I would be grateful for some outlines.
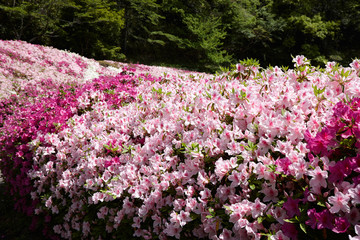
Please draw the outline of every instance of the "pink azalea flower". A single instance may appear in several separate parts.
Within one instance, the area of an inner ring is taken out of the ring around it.
[[[323,170],[318,166],[313,170],[309,170],[308,173],[308,175],[312,177],[312,178],[309,183],[311,188],[313,189],[315,193],[319,193],[321,187],[327,187],[327,182],[326,180],[328,176],[328,172]]]
[[[268,186],[264,184],[262,190],[259,192],[262,192],[265,196],[263,200],[265,202],[270,202],[268,201],[277,202],[278,200],[278,191],[275,187],[274,185]]]
[[[181,229],[180,227],[174,224],[166,224],[166,229],[165,227],[164,233],[165,233],[169,236],[175,237],[176,239],[180,239],[180,235]]]
[[[358,235],[354,236],[349,236],[349,240],[360,240],[360,224],[356,224],[358,225],[355,225],[355,233]]]
[[[97,214],[98,218],[101,219],[105,219],[105,217],[108,213],[109,209],[105,206],[103,208],[102,206]]]
[[[192,221],[191,216],[190,218],[190,213],[186,211],[181,210],[179,214],[178,215],[180,226],[182,226],[182,227],[188,222]]]
[[[200,195],[199,200],[202,201],[203,201],[211,197],[211,191],[207,188],[204,189],[204,190],[200,192]]]
[[[134,217],[133,220],[133,224],[131,226],[134,228],[140,228],[141,226],[140,227],[141,221],[142,220],[138,217]]]
[[[275,162],[277,166],[276,171],[282,172],[282,173],[286,174],[286,175],[290,173],[289,171],[289,167],[292,162],[288,159],[290,158],[284,157],[286,158],[282,158],[275,161],[277,162]]]
[[[288,238],[281,230],[277,232],[276,233],[276,234],[271,236],[270,239],[273,240],[290,240],[289,236]]]
[[[224,186],[220,186],[217,190],[216,197],[220,199],[221,202],[225,202],[229,197],[230,196],[234,194],[235,193],[235,189],[230,187]]]
[[[333,166],[329,166],[329,170],[330,174],[328,179],[329,181],[334,183],[343,181],[343,180],[345,176],[344,170],[343,166],[344,166],[342,162],[338,162]]]
[[[195,209],[196,208],[198,203],[195,198],[189,198],[187,199],[186,200],[186,206],[185,210],[189,212]]]
[[[352,207],[350,211],[350,212],[345,215],[347,220],[353,225],[355,225],[360,222],[360,212],[358,208],[354,207]]]
[[[308,171],[308,162],[307,162],[302,159],[292,164],[291,169],[291,170],[295,172],[294,174],[297,180],[301,179]]]
[[[350,194],[352,204],[357,205],[355,204],[360,204],[360,186],[358,183],[355,188],[350,189],[348,193]]]
[[[229,160],[224,160],[221,158],[219,158],[215,163],[215,173],[219,179],[219,181],[228,173],[231,168],[231,165]]]
[[[338,188],[335,188],[335,196],[332,196],[328,198],[328,202],[333,205],[332,206],[330,209],[331,214],[332,213],[336,213],[340,211],[342,211],[346,213],[349,213],[350,211],[349,202],[350,198],[349,194],[344,194],[341,192],[336,189]]]
[[[232,231],[228,230],[229,229],[224,228],[221,234],[219,235],[219,239],[222,240],[232,240],[236,239],[232,236]]]
[[[260,199],[258,198],[257,197],[255,201],[252,205],[252,209],[253,209],[251,213],[253,218],[255,219],[262,215],[263,215],[264,210],[266,209],[267,205],[263,204],[265,203],[260,202]]]
[[[294,64],[295,62],[294,66],[296,67],[301,66],[305,64],[308,64],[308,60],[302,55],[298,56],[300,55],[296,56],[293,60]]]
[[[329,154],[328,148],[329,148],[335,144],[335,134],[334,130],[328,128],[324,128],[322,131],[317,134],[315,138],[311,138],[311,136],[308,132],[305,132],[304,137],[308,144],[308,148],[315,154],[320,154],[326,156]]]

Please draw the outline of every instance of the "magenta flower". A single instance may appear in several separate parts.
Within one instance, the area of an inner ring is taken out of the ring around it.
[[[311,136],[307,131],[304,135],[306,142],[307,140],[308,145],[307,147],[315,154],[320,154],[326,156],[330,155],[329,149],[336,143],[334,139],[335,139],[335,133],[336,133],[333,129],[327,128],[325,128],[320,132],[313,138],[311,138]]]
[[[285,222],[282,226],[281,229],[284,234],[285,235],[291,239],[293,240],[297,240],[298,239],[297,235],[298,237],[298,231],[295,224]]]
[[[318,220],[316,216],[316,209],[314,208],[307,210],[307,214],[309,218],[305,223],[311,227],[312,229],[316,229],[318,222]]]
[[[330,183],[333,183],[342,182],[345,176],[345,175],[343,167],[343,163],[342,162],[338,162],[333,166],[329,166],[329,173],[330,171],[329,177],[328,179]]]
[[[283,204],[283,208],[286,210],[287,214],[289,217],[290,218],[294,217],[296,214],[296,216],[300,216],[301,212],[300,214],[299,205],[300,199],[295,199],[295,200],[290,197],[288,197],[287,201]]]
[[[317,213],[315,213],[315,217],[316,217],[318,223],[317,225],[317,229],[324,229],[324,228],[328,229],[332,229],[333,228],[334,216],[329,212],[330,211],[326,209],[321,212]]]
[[[276,160],[276,164],[277,166],[276,170],[283,173],[287,175],[290,173],[289,170],[289,166],[290,166],[292,162],[286,157],[287,158],[283,158]]]
[[[333,232],[338,233],[342,233],[346,232],[349,227],[350,227],[350,223],[348,222],[347,218],[343,217],[339,217],[335,218],[334,228],[332,230]]]
[[[334,107],[333,109],[334,113],[334,117],[336,117],[338,119],[342,119],[346,121],[350,122],[353,117],[353,112],[350,107],[342,102],[338,102]]]

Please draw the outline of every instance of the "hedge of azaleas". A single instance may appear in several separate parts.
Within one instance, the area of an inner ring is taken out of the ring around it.
[[[0,117],[0,168],[18,206],[34,216],[34,225],[48,226],[43,233],[53,238],[76,239],[142,238],[147,239],[183,239],[187,238],[222,239],[300,239],[306,236],[317,236],[321,239],[336,237],[360,239],[360,157],[359,153],[360,121],[360,61],[354,60],[347,69],[330,61],[323,70],[312,67],[306,58],[298,55],[294,60],[294,69],[287,70],[274,67],[263,69],[245,60],[232,71],[217,76],[173,71],[166,74],[144,74],[145,66],[137,66],[141,70],[125,68],[119,73],[82,58],[89,65],[84,65],[78,76],[57,78],[56,73],[43,79],[40,72],[35,81],[24,78],[21,87],[11,89],[17,94],[7,95],[1,100]],[[35,49],[40,47],[20,42],[0,42],[0,59],[13,58],[3,50],[7,45],[18,44]],[[90,69],[104,69],[93,79],[80,75]],[[1,64],[2,72],[11,65],[6,62]],[[159,69],[149,67],[149,71],[156,73]],[[10,77],[3,74],[6,80],[21,76]],[[73,66],[73,62],[61,66]]]

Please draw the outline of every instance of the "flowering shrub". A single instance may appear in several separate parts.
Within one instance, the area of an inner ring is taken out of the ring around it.
[[[23,196],[31,192],[31,211],[44,218],[54,235],[66,239],[142,238],[177,239],[189,237],[216,239],[296,239],[307,234],[321,238],[332,235],[358,238],[360,222],[359,205],[360,201],[358,148],[359,122],[359,64],[356,59],[347,69],[332,62],[327,64],[326,69],[315,69],[303,55],[294,58],[294,69],[287,70],[276,67],[263,69],[250,60],[242,61],[232,71],[216,76],[183,72],[153,75],[141,73],[145,67],[135,65],[133,70],[110,76],[101,76],[93,80],[56,84],[49,80],[42,85],[27,84],[20,94],[4,99],[1,108],[1,131],[0,167],[7,182],[11,183],[13,193]]]
[[[305,223],[313,229],[329,229],[336,233],[344,233],[350,228],[355,227],[359,227],[360,215],[359,209],[360,199],[360,190],[359,186],[360,178],[360,156],[358,151],[360,144],[358,140],[360,136],[359,126],[360,114],[360,98],[355,98],[349,101],[345,100],[337,103],[334,108],[334,114],[325,127],[313,137],[306,133],[305,138],[308,143],[308,147],[311,152],[308,157],[314,170],[310,175],[312,178],[309,183],[307,195],[304,208],[307,212],[309,218]]]

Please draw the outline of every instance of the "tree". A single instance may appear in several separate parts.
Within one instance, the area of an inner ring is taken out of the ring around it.
[[[119,8],[115,1],[103,0],[75,0],[63,8],[59,22],[62,37],[54,41],[56,45],[66,49],[66,46],[70,46],[69,50],[80,53],[80,54],[97,59],[107,59],[120,60],[124,58],[120,48],[121,32],[124,27],[124,10]]]
[[[121,32],[124,27],[124,10],[119,8],[116,1],[108,0],[34,0],[32,1],[1,1],[0,10],[0,16],[1,23],[0,28],[1,38],[6,39],[19,39],[40,44],[51,45],[63,49],[67,49],[89,57],[100,59],[104,58],[118,60],[123,59],[123,55],[120,50],[120,46]]]
[[[341,53],[338,52],[338,47],[340,34],[341,16],[334,14],[334,10],[339,11],[338,10],[343,8],[340,3],[342,1],[307,0],[299,2],[294,0],[274,0],[273,10],[276,15],[282,17],[286,22],[285,32],[281,36],[281,41],[276,47],[293,54],[302,54],[312,59],[317,64],[322,64],[330,60],[341,60]],[[282,10],[287,8],[287,11]]]
[[[54,0],[47,1],[43,0],[27,1],[6,1],[2,0],[0,6],[0,36],[4,39],[17,39],[26,40],[30,42],[41,43],[46,44],[51,42],[51,38],[55,35],[58,28],[56,22],[59,17],[60,12],[63,6],[67,4],[66,1]]]
[[[227,34],[226,29],[222,24],[222,15],[218,13],[215,6],[209,1],[201,0],[203,1],[163,1],[160,8],[159,13],[162,17],[159,22],[159,26],[157,26],[157,31],[151,32],[151,40],[153,37],[163,53],[158,54],[160,58],[167,59],[175,64],[182,63],[183,65],[201,68],[202,70],[218,68],[220,65],[229,64],[232,56],[228,55],[223,47],[224,40]]]
[[[278,39],[279,34],[283,32],[286,23],[283,18],[278,18],[272,11],[273,0],[218,0],[217,3],[217,9],[220,9],[222,14],[223,25],[227,27],[227,36],[224,42],[224,45],[227,52],[233,55],[236,60],[244,59],[248,57],[252,58],[256,58],[262,61],[262,63],[268,63],[276,53],[272,52],[272,46]]]
[[[147,48],[148,45],[157,42],[155,41],[151,41],[149,37],[154,29],[159,23],[159,20],[163,17],[157,13],[160,6],[156,0],[125,0],[121,1],[118,1],[118,6],[124,10],[125,27],[123,31],[122,38],[122,46],[125,54],[138,54],[137,48]]]

